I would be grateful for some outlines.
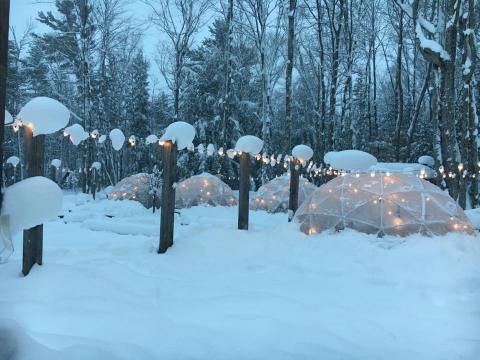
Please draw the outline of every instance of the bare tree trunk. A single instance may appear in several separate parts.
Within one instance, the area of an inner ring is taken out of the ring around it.
[[[289,152],[292,147],[292,111],[291,107],[292,89],[292,76],[294,57],[295,29],[295,16],[297,1],[295,0],[289,0],[288,25],[287,52],[286,77],[285,104],[285,117],[287,138],[286,151]]]
[[[228,136],[227,127],[231,109],[230,110],[231,93],[230,95],[231,81],[231,71],[232,67],[231,52],[232,30],[233,14],[233,0],[228,0],[227,16],[226,19],[228,32],[227,37],[227,42],[225,52],[225,71],[223,104],[222,121],[223,138],[222,141],[223,146],[226,150]]]
[[[403,41],[403,18],[404,14],[403,11],[400,11],[399,25],[398,36],[397,57],[396,66],[396,96],[397,114],[395,130],[395,157],[397,162],[401,161],[400,160],[401,144],[401,132],[403,123],[404,115],[403,85],[402,84],[402,63]]]
[[[7,67],[8,61],[8,44],[9,22],[9,12],[10,4],[9,0],[0,1],[0,189],[1,191],[3,180],[3,153],[4,131],[5,115],[6,93]],[[3,194],[0,190],[0,209],[2,205]]]

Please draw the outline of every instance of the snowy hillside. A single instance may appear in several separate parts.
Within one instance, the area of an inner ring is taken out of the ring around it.
[[[236,230],[237,208],[214,208],[196,207],[184,210],[176,222],[174,246],[164,255],[157,255],[159,217],[135,202],[92,201],[83,195],[66,195],[64,202],[65,219],[45,224],[44,247],[44,266],[34,268],[27,278],[21,277],[21,236],[15,238],[16,251],[10,261],[0,268],[0,340],[10,345],[0,349],[0,358],[18,349],[18,359],[327,359],[469,360],[478,359],[480,352],[480,246],[478,238],[454,234],[443,237],[376,238],[350,231],[335,234],[306,236],[299,231],[297,224],[287,223],[287,215],[250,212],[250,231]]]

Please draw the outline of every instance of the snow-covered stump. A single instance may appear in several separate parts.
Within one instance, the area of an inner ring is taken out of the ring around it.
[[[249,220],[249,199],[250,177],[250,157],[249,153],[243,152],[239,156],[240,165],[239,174],[239,191],[238,214],[238,229],[243,230],[248,230]]]
[[[288,221],[291,222],[298,208],[299,196],[300,167],[303,163],[304,164],[313,157],[313,150],[309,146],[305,145],[296,145],[292,150],[292,157],[290,163],[290,187],[289,198],[288,217]]]
[[[158,253],[165,253],[169,247],[173,245],[174,223],[175,197],[175,188],[174,186],[176,174],[176,168],[177,146],[170,140],[166,140],[163,145],[163,165],[164,163],[161,208],[160,239]]]
[[[37,176],[43,176],[43,163],[44,153],[45,135],[40,135],[34,136],[32,126],[24,126],[24,146],[25,168],[25,174],[26,178]],[[23,231],[23,252],[22,273],[27,276],[34,264],[42,265],[43,257],[43,225],[38,225]]]

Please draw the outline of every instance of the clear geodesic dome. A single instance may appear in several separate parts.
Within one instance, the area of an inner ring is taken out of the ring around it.
[[[345,228],[351,228],[368,234],[404,236],[415,233],[430,235],[444,234],[453,231],[461,231],[471,234],[475,232],[464,212],[448,194],[436,186],[411,174],[402,174],[363,173],[361,174],[346,174],[333,179],[316,190],[307,201],[303,203],[296,213],[295,219],[300,225],[300,230],[307,234],[313,234],[327,230],[341,230]]]
[[[176,201],[175,206],[178,208],[185,208],[198,205],[213,206],[232,206],[237,204],[237,199],[229,186],[217,177],[205,172],[201,174],[193,176],[179,183],[176,188]]]
[[[140,173],[124,178],[116,184],[108,195],[108,199],[113,200],[131,200],[138,201],[147,208],[151,208],[153,205],[153,196],[150,191],[150,175],[145,173]],[[156,207],[158,208],[160,205],[161,190],[157,192]]]
[[[290,186],[290,175],[283,175],[285,176],[278,177],[270,181],[259,188],[255,196],[251,199],[250,206],[251,210],[263,210],[274,213],[279,212],[286,212],[288,209]],[[300,178],[299,185],[299,207],[305,200],[317,187],[312,184],[305,178]]]

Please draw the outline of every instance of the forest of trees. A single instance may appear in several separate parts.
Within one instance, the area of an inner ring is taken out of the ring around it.
[[[29,31],[21,35],[11,32],[7,92],[7,110],[17,114],[22,105],[34,96],[50,96],[62,102],[75,114],[71,121],[80,123],[89,133],[97,128],[102,135],[118,127],[128,136],[133,134],[139,138],[136,146],[116,153],[110,146],[90,140],[76,148],[59,134],[47,136],[46,162],[58,157],[71,170],[88,169],[92,161],[101,161],[104,184],[113,184],[125,176],[138,172],[150,172],[159,159],[159,150],[145,145],[144,138],[150,134],[159,134],[171,121],[182,120],[193,124],[197,131],[196,142],[231,148],[240,135],[256,135],[264,140],[266,153],[287,154],[295,144],[305,143],[314,149],[316,162],[321,163],[324,154],[332,150],[357,149],[369,152],[383,162],[416,162],[420,155],[432,155],[436,162],[436,169],[443,165],[445,179],[439,179],[461,206],[476,206],[478,201],[478,110],[476,105],[480,91],[480,70],[477,66],[480,2],[472,0],[141,0],[150,10],[149,24],[161,34],[156,58],[147,58],[142,47],[143,24],[138,24],[126,10],[125,0],[56,0],[56,12],[40,12],[36,20],[50,28],[44,35]],[[184,152],[179,157],[180,177],[204,171],[220,172],[229,183],[236,180],[237,166],[233,160]],[[6,134],[5,156],[21,154],[21,134]],[[255,173],[259,182],[281,171],[265,167]],[[153,81],[150,75],[155,67],[161,75],[161,81]],[[84,191],[89,183],[84,179]]]

